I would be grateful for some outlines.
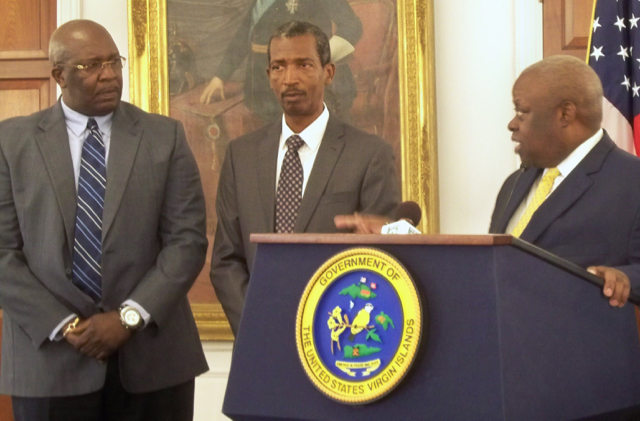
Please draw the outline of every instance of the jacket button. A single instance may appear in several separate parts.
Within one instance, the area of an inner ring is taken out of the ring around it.
[[[71,276],[72,274],[72,270],[71,268],[67,268],[66,267],[65,272],[67,276]]]

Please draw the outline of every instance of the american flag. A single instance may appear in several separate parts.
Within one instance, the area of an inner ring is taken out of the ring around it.
[[[604,112],[603,127],[619,147],[635,155],[640,150],[640,0],[596,0],[589,49],[588,63],[600,77],[604,90]]]

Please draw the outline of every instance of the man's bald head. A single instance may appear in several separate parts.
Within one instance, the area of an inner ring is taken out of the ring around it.
[[[69,52],[74,50],[81,46],[86,44],[92,37],[108,39],[113,44],[111,36],[107,30],[101,25],[93,21],[87,20],[72,20],[58,27],[53,33],[50,40],[49,51],[49,60],[53,65],[68,61]]]
[[[96,116],[109,114],[115,110],[119,103],[122,91],[122,60],[117,47],[107,30],[102,26],[92,21],[86,20],[75,20],[66,23],[57,28],[52,35],[50,42],[49,57],[53,66],[52,74],[62,91],[62,99],[68,107],[82,114],[89,116]]]
[[[518,80],[532,78],[539,87],[548,97],[549,104],[559,105],[566,101],[573,103],[576,107],[576,119],[584,126],[594,131],[601,127],[602,114],[603,89],[600,79],[593,69],[583,61],[569,55],[556,55],[544,59],[530,66],[523,71]]]
[[[515,83],[513,89],[513,99],[516,115],[509,123],[508,127],[512,134],[512,140],[518,144],[514,150],[521,158],[524,165],[542,168],[552,168],[564,161],[574,150],[598,131],[602,121],[602,104],[603,92],[599,78],[591,68],[583,62],[571,56],[551,56],[525,69]]]

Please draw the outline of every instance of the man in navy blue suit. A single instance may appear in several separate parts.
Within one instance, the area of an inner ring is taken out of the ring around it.
[[[524,70],[512,88],[516,114],[508,126],[523,166],[505,181],[498,196],[491,221],[490,233],[509,233],[585,268],[604,279],[603,292],[613,307],[622,307],[627,301],[631,287],[640,290],[640,159],[617,148],[605,131],[601,130],[603,90],[598,76],[587,64],[571,56],[552,56],[537,63]],[[361,233],[379,232],[385,219],[377,215],[338,215],[335,220],[337,227]]]
[[[567,56],[552,56],[525,69],[512,88],[516,114],[508,126],[517,145],[515,151],[521,158],[523,167],[511,175],[504,183],[497,199],[490,226],[490,233],[510,233],[583,267],[605,280],[603,291],[612,306],[621,307],[626,303],[631,287],[640,288],[640,160],[616,147],[606,132],[601,129],[603,92],[601,83],[595,72],[581,60]],[[548,192],[543,189],[544,184],[548,185]]]

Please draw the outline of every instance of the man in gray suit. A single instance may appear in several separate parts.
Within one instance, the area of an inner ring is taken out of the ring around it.
[[[400,200],[392,147],[377,136],[368,134],[340,121],[328,111],[323,102],[324,88],[332,82],[335,71],[327,36],[317,27],[309,23],[293,21],[281,26],[269,41],[267,72],[271,86],[284,112],[282,119],[235,140],[228,147],[219,182],[216,207],[218,221],[212,258],[211,279],[219,299],[230,322],[233,332],[237,333],[255,252],[255,245],[249,242],[250,233],[284,232],[337,232],[333,218],[337,215],[357,212],[391,216]]]
[[[53,75],[62,90],[62,98],[55,106],[27,117],[14,118],[0,123],[0,304],[4,310],[0,391],[12,396],[16,421],[73,420],[192,420],[193,414],[194,377],[208,369],[186,295],[204,263],[207,245],[205,233],[205,206],[198,170],[180,124],[168,118],[149,114],[121,101],[123,59],[107,30],[92,21],[71,21],[59,27],[52,36],[50,48]]]

